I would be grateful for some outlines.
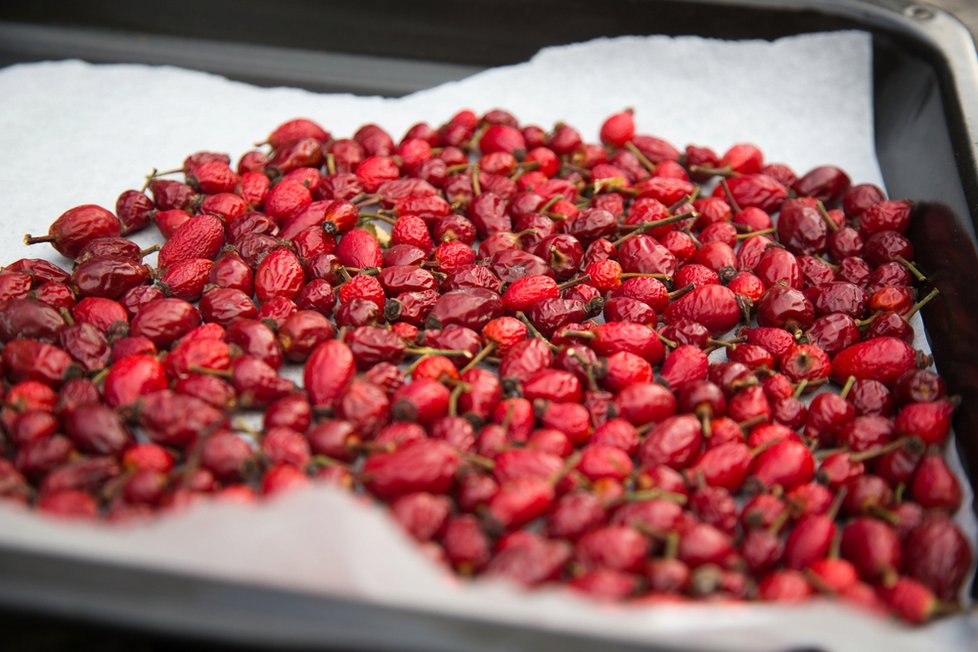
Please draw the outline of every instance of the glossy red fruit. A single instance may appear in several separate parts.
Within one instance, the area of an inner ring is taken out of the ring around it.
[[[75,207],[65,212],[52,223],[47,236],[35,238],[25,235],[25,243],[51,242],[57,251],[68,258],[75,258],[89,241],[98,238],[119,236],[121,232],[121,223],[113,213],[99,206],[89,204]]]
[[[76,267],[72,275],[72,282],[81,296],[102,297],[113,299],[118,299],[133,287],[147,283],[151,280],[149,267],[135,261],[108,256],[95,256],[86,260]]]
[[[815,198],[803,197],[796,199],[789,199],[782,204],[777,227],[778,239],[788,250],[797,255],[806,254],[816,254],[822,252],[825,248],[829,229],[817,207],[817,202]]]
[[[836,535],[836,525],[830,516],[818,514],[806,516],[798,521],[789,534],[785,542],[784,557],[784,563],[787,568],[798,570],[803,570],[815,563],[824,560],[829,553],[833,540]]]
[[[924,521],[909,534],[904,545],[905,573],[929,587],[941,600],[956,601],[962,585],[973,564],[973,554],[962,531],[946,514],[936,513],[925,517]]]
[[[356,369],[353,353],[347,345],[337,340],[330,340],[319,345],[309,357],[303,372],[304,386],[309,395],[311,403],[315,406],[332,406],[355,373]]]
[[[722,285],[709,285],[701,287],[697,287],[669,305],[662,316],[667,324],[682,319],[686,319],[700,323],[715,335],[726,332],[739,323],[742,317],[740,304],[735,293]]]
[[[80,368],[63,349],[54,345],[33,340],[16,339],[7,343],[0,354],[3,369],[8,379],[15,383],[35,381],[57,388],[65,381],[78,374]]]
[[[931,453],[924,456],[920,461],[914,474],[913,480],[910,486],[910,492],[913,499],[925,509],[939,509],[954,513],[960,506],[962,499],[962,490],[958,480],[945,461],[943,455],[936,453]]]
[[[98,513],[98,507],[94,498],[88,493],[84,491],[71,489],[47,491],[38,499],[37,504],[38,509],[48,514],[62,518],[95,518]]]
[[[860,331],[854,319],[848,315],[840,313],[831,313],[818,318],[814,321],[812,325],[805,333],[810,343],[818,347],[830,356],[833,356],[842,350],[860,341]]]
[[[62,417],[64,431],[82,452],[106,455],[117,455],[134,442],[133,437],[124,426],[118,414],[110,407],[99,404],[79,405]]]
[[[779,563],[784,553],[784,543],[779,535],[764,529],[752,529],[746,533],[740,543],[739,552],[750,571],[755,574],[763,574],[772,571]]]
[[[801,572],[789,569],[772,572],[763,578],[758,585],[757,594],[759,599],[767,601],[786,603],[797,603],[806,601],[814,592],[810,584]]]
[[[828,354],[817,346],[810,344],[800,344],[791,348],[783,358],[781,364],[782,372],[793,382],[797,383],[802,381],[817,382],[828,378],[831,370],[831,363]]]
[[[702,432],[699,420],[691,415],[679,415],[665,419],[649,432],[640,450],[640,460],[643,466],[652,466],[663,464],[679,469],[687,467],[699,457],[702,443]]]
[[[139,354],[128,356],[117,361],[110,367],[103,386],[103,394],[107,403],[112,407],[119,407],[132,404],[141,396],[167,388],[168,382],[164,366],[155,356]]]
[[[633,113],[630,109],[613,114],[604,121],[600,129],[599,135],[602,142],[615,147],[623,147],[635,134],[635,123]]]
[[[641,571],[649,551],[649,543],[645,536],[630,527],[620,526],[607,526],[587,533],[577,541],[575,548],[575,560],[587,569],[594,570],[601,569],[634,572]]]
[[[773,287],[777,285],[786,285],[791,288],[799,290],[803,288],[805,278],[799,259],[792,253],[780,247],[768,246],[759,254],[756,264],[749,268],[767,287]],[[742,251],[742,257],[747,254]]]
[[[689,470],[690,477],[695,478],[702,477],[704,482],[710,486],[722,487],[733,492],[741,487],[749,472],[752,459],[752,451],[746,444],[739,442],[731,442],[709,448]]]
[[[200,258],[212,260],[217,256],[225,242],[224,224],[220,219],[212,215],[202,215],[188,220],[179,227],[161,249],[158,255],[158,266],[164,269],[178,262],[191,259]]]
[[[815,316],[814,307],[801,291],[780,285],[772,285],[757,304],[757,316],[758,324],[763,327],[783,328],[790,330],[803,330],[812,326]]]
[[[807,437],[816,437],[825,442],[834,442],[837,432],[856,416],[853,407],[838,395],[830,393],[823,393],[815,397],[810,404],[804,431]]]
[[[329,320],[318,312],[307,310],[300,310],[290,315],[279,328],[277,333],[282,352],[289,361],[296,362],[305,362],[318,345],[333,338],[335,334],[335,328]],[[269,362],[274,367],[278,367],[280,362]]]
[[[282,364],[284,354],[282,346],[275,334],[267,324],[255,320],[244,318],[240,318],[233,321],[227,328],[226,337],[228,343],[240,349],[242,353],[256,357],[277,370]]]
[[[881,200],[864,209],[859,216],[859,229],[864,238],[875,233],[888,230],[904,233],[909,229],[912,208],[912,203],[906,200]]]
[[[649,423],[657,423],[675,414],[677,402],[674,394],[665,386],[655,383],[641,383],[623,389],[615,398],[615,406],[620,417],[637,426]]]
[[[680,536],[677,558],[693,568],[706,564],[724,565],[734,553],[734,547],[731,537],[718,529],[706,523],[695,523],[682,532]]]
[[[937,401],[914,403],[910,403],[904,406],[897,415],[894,427],[900,435],[920,438],[926,444],[942,444],[948,436],[951,424],[951,419],[954,409],[954,403],[946,399]]]
[[[173,342],[200,324],[200,315],[190,303],[176,298],[165,298],[155,300],[145,305],[132,321],[129,332],[133,336],[143,336],[149,338],[157,347],[165,347]]]
[[[707,377],[709,362],[705,353],[698,347],[690,345],[683,345],[673,350],[666,359],[661,368],[661,375],[668,383],[671,388],[678,390],[688,384]]]
[[[234,359],[231,364],[231,383],[237,393],[239,402],[244,406],[251,407],[263,407],[293,391],[295,387],[292,381],[278,375],[275,369],[260,359],[245,355]]]
[[[600,355],[608,356],[621,351],[627,351],[643,358],[654,365],[662,361],[666,350],[654,330],[644,325],[621,322],[597,325],[591,332],[594,337],[588,340],[588,345]]]
[[[772,177],[762,174],[746,173],[739,176],[728,179],[727,184],[734,201],[742,208],[757,207],[769,213],[776,211],[787,197],[787,190],[782,184]],[[723,197],[723,190],[718,186],[714,192],[714,196]]]
[[[503,306],[510,311],[520,311],[525,310],[546,299],[558,297],[560,293],[556,282],[550,277],[539,275],[525,277],[514,282],[508,287],[502,297]]]
[[[845,196],[851,185],[850,177],[842,170],[835,166],[826,165],[814,168],[801,177],[792,185],[792,189],[799,195],[810,197],[830,205],[837,205]]]
[[[296,299],[305,281],[305,273],[297,256],[288,248],[282,247],[272,250],[259,264],[254,276],[256,295],[259,301],[265,303],[274,298],[281,297],[288,299]]]
[[[454,482],[454,476],[460,465],[460,458],[456,450],[447,443],[436,440],[421,440],[407,445],[389,453],[384,452],[368,455],[363,468],[361,478],[367,489],[379,497],[389,499],[420,491],[436,494],[443,494],[450,490]]]
[[[893,529],[881,521],[868,517],[860,517],[850,522],[843,530],[840,550],[841,556],[851,562],[865,581],[873,583],[877,582],[886,574],[896,572],[900,569],[903,556],[902,546]]]
[[[861,379],[876,380],[889,387],[894,385],[900,376],[916,367],[917,359],[915,350],[908,344],[900,339],[889,337],[879,337],[857,343],[839,352],[832,361],[832,379],[842,384],[851,376]]]
[[[139,424],[152,442],[166,446],[183,446],[204,433],[215,431],[227,421],[223,412],[194,397],[180,395],[168,390],[162,390],[141,396],[135,405],[136,416]]]
[[[798,440],[785,439],[774,444],[757,455],[754,459],[750,475],[763,486],[769,488],[779,486],[788,491],[811,480],[814,476],[815,468],[815,462],[810,449]]]
[[[905,577],[899,577],[892,585],[884,586],[879,589],[880,597],[892,611],[899,618],[911,624],[921,624],[931,619],[938,610],[938,600],[930,589],[925,585],[913,579]]]

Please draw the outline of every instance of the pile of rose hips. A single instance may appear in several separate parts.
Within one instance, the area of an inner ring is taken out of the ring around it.
[[[943,455],[955,402],[913,342],[909,318],[927,298],[906,233],[914,207],[827,165],[799,177],[786,165],[766,162],[757,147],[739,143],[720,157],[706,147],[675,148],[660,138],[637,134],[630,110],[608,117],[595,144],[564,123],[547,132],[499,109],[480,116],[464,109],[439,128],[417,123],[399,143],[375,124],[339,140],[306,118],[289,121],[270,133],[267,151],[248,151],[233,168],[227,155],[201,151],[184,160],[184,182],[152,174],[145,189],[122,192],[114,212],[90,204],[68,210],[41,237],[74,263],[70,273],[40,259],[19,259],[0,273],[3,388],[0,494],[50,514],[124,521],[208,498],[245,501],[312,483],[330,483],[375,497],[429,554],[463,575],[509,578],[525,585],[559,583],[599,598],[654,603],[698,599],[797,602],[822,594],[919,623],[953,606],[973,560],[968,542],[950,517],[962,504],[962,490]],[[128,235],[153,223],[165,238],[154,269]],[[261,410],[261,432],[245,427],[239,414]],[[289,365],[302,365],[302,387],[288,378]]]

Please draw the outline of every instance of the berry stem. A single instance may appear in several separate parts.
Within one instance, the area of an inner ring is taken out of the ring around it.
[[[649,172],[654,173],[656,168],[655,164],[650,160],[647,157],[641,150],[630,141],[625,143],[626,149],[636,156],[639,161]]]
[[[56,239],[50,235],[40,236],[33,236],[29,234],[25,234],[23,240],[24,244],[29,245],[52,242]]]
[[[215,376],[223,378],[230,378],[233,376],[233,372],[229,369],[215,369],[202,367],[194,365],[188,367],[189,372],[205,375]]]
[[[831,520],[835,521],[839,511],[848,492],[847,486],[842,486],[839,490],[825,515]]]
[[[737,176],[737,173],[732,170],[729,166],[724,166],[719,168],[710,166],[690,165],[688,169],[690,173],[707,176],[718,176],[722,179]]]
[[[396,446],[392,441],[385,444],[380,444],[373,442],[369,442],[357,441],[359,442],[347,444],[347,449],[352,451],[359,452],[369,453],[373,452],[388,453],[392,452],[396,450]]]
[[[533,336],[543,341],[554,351],[559,351],[559,347],[555,345],[539,331],[536,327],[522,311],[516,313],[517,318],[521,320],[526,325]]]
[[[667,338],[657,331],[653,330],[660,341],[660,342],[669,348],[674,349],[678,347],[678,343],[674,341]]]
[[[491,341],[487,345],[482,348],[476,356],[471,359],[463,368],[459,370],[459,374],[463,374],[477,365],[494,352],[496,348],[496,343]]]
[[[708,440],[712,438],[711,411],[709,408],[698,412],[697,416],[699,417],[703,437]]]
[[[552,197],[545,203],[540,207],[539,212],[545,213],[561,199],[563,195],[557,194]]]
[[[845,384],[839,394],[840,398],[845,399],[852,388],[856,380],[857,380],[855,376],[849,376],[847,379]]]
[[[691,205],[700,195],[702,188],[701,186],[697,185],[692,192],[668,207],[668,212],[671,214],[683,206],[688,204]]]
[[[75,326],[75,320],[73,316],[69,310],[65,307],[61,307],[58,312],[64,320],[68,326]]]
[[[900,256],[894,256],[893,260],[904,266],[918,281],[927,281],[927,277],[911,262]]]
[[[333,458],[322,454],[312,456],[311,460],[313,464],[322,467],[329,467],[336,466],[349,469],[348,465]],[[357,448],[362,444],[356,444]]]
[[[721,347],[733,350],[736,349],[736,344],[727,341],[714,339],[715,338],[708,338],[707,343],[719,347]]]
[[[903,316],[904,321],[908,321],[926,305],[940,294],[939,289],[935,288],[923,298],[912,306],[910,310]]]
[[[802,379],[797,385],[794,392],[793,397],[798,399],[803,394],[809,383],[808,379]]]
[[[637,235],[655,228],[683,221],[697,216],[697,212],[693,210],[689,210],[682,213],[665,219],[641,223],[636,226],[631,232],[612,242],[612,245],[616,247],[627,240]]]
[[[908,448],[912,447],[912,439],[907,437],[901,437],[887,444],[856,453],[851,453],[849,456],[851,462],[861,462],[876,458],[901,449],[906,447]]]
[[[417,355],[432,355],[455,356],[462,356],[470,360],[473,356],[469,351],[464,350],[442,349],[426,347],[407,347],[404,352]]]
[[[569,330],[563,331],[563,335],[567,337],[573,337],[588,340],[592,339],[596,336],[591,331]]]
[[[726,180],[726,178],[721,176],[720,185],[734,213],[738,213],[742,210],[732,193]]]
[[[448,410],[450,416],[458,416],[458,401],[461,394],[468,385],[461,383],[457,383],[450,392]]]
[[[768,421],[768,414],[758,414],[737,424],[741,429],[743,431]]]
[[[146,174],[144,184],[141,189],[141,192],[145,193],[148,188],[157,175],[157,169],[154,167],[149,175]]]
[[[681,297],[696,288],[695,284],[691,283],[677,290],[668,293],[667,295],[670,301],[672,301]]]
[[[772,438],[765,442],[749,450],[751,457],[755,457],[780,441],[781,440]]]
[[[591,276],[585,273],[584,275],[570,279],[564,282],[557,285],[558,290],[562,290],[591,280]]]
[[[756,236],[772,234],[776,232],[776,227],[769,227],[771,228],[762,229],[754,231],[749,231],[736,235],[735,238],[737,240],[742,240],[750,238]]]
[[[453,174],[459,172],[465,171],[469,169],[475,165],[472,163],[463,163],[465,164],[460,164],[449,166],[445,169],[447,174]]]
[[[768,533],[774,535],[778,533],[783,527],[791,515],[791,510],[785,509],[771,523],[767,530]]]
[[[376,220],[382,221],[392,225],[396,225],[397,221],[394,219],[385,215],[382,215],[378,213],[360,212],[359,215],[359,219],[363,221]]]
[[[899,516],[895,512],[875,503],[864,506],[866,513],[874,517],[884,521],[895,527],[899,525],[900,521]]]
[[[836,595],[836,591],[809,567],[803,570],[805,577],[812,586],[821,593],[832,596]]]
[[[678,548],[680,540],[680,535],[676,532],[670,532],[665,536],[664,559],[675,559],[678,554]]]
[[[821,216],[826,223],[829,229],[834,232],[838,230],[838,227],[835,222],[830,215],[821,200],[816,200],[816,205],[819,212]]]
[[[491,471],[495,469],[496,465],[495,461],[487,457],[471,453],[466,453],[461,456],[464,461],[469,462],[486,470]]]
[[[377,194],[360,193],[350,201],[359,207],[363,206],[376,204],[380,200],[380,196]]]
[[[649,277],[654,278],[661,281],[670,281],[671,277],[667,275],[663,274],[655,273],[622,273],[619,278],[623,279],[643,277]]]
[[[343,266],[343,270],[358,275],[374,276],[380,273],[380,269],[375,267],[364,268],[360,268],[347,266]]]
[[[571,357],[575,358],[583,367],[587,378],[590,390],[595,391],[599,389],[594,373],[592,365],[586,360],[575,350],[573,348],[569,349]]]
[[[656,499],[663,499],[680,504],[686,504],[688,499],[686,495],[675,492],[666,491],[661,489],[647,489],[624,494],[614,502],[618,503],[637,502]]]

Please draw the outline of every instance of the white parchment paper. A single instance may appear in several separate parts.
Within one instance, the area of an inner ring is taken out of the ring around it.
[[[546,128],[565,119],[592,140],[605,116],[627,106],[634,107],[640,132],[664,137],[680,147],[690,142],[722,150],[739,141],[759,144],[770,161],[788,162],[798,173],[827,162],[844,167],[856,182],[882,182],[873,147],[870,37],[862,32],[803,35],[771,42],[721,42],[696,38],[626,37],[546,49],[527,63],[493,70],[396,100],[310,93],[293,89],[260,89],[198,72],[131,65],[93,66],[78,61],[17,65],[0,72],[0,262],[33,255],[65,263],[49,247],[26,248],[20,241],[25,232],[42,233],[63,210],[87,202],[112,207],[121,190],[139,187],[151,168],[179,167],[185,155],[198,150],[226,151],[235,159],[285,119],[310,116],[338,136],[348,136],[364,122],[377,122],[397,138],[418,119],[437,125],[465,106],[479,112],[499,106]],[[774,650],[811,644],[833,650],[978,650],[978,622],[965,615],[913,630],[859,614],[839,604],[817,603],[798,608],[770,606],[602,607],[552,588],[528,594],[497,582],[461,583],[426,561],[378,508],[329,488],[317,486],[257,506],[206,504],[147,524],[123,527],[63,523],[0,504],[0,543],[139,566],[171,569],[316,593],[334,594],[501,621],[695,649]],[[974,542],[974,523],[965,522]]]

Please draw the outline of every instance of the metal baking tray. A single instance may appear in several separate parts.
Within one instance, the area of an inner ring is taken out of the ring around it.
[[[767,38],[838,29],[861,29],[873,34],[876,151],[890,195],[919,200],[911,236],[918,259],[942,294],[923,311],[936,362],[951,391],[964,398],[954,420],[959,451],[972,487],[978,487],[978,257],[978,58],[970,31],[953,16],[937,8],[901,0],[608,0],[599,4],[582,0],[471,0],[464,2],[365,0],[322,3],[311,0],[174,0],[161,5],[109,0],[85,2],[5,3],[0,9],[0,65],[46,59],[79,58],[94,62],[125,62],[181,65],[260,85],[291,85],[318,91],[338,91],[395,96],[466,76],[485,67],[523,61],[545,46],[625,34],[695,35],[730,39]],[[627,650],[648,648],[633,645],[279,590],[0,548],[0,623],[27,616],[37,628],[85,623],[81,630],[101,641],[110,635],[158,635],[175,645],[194,640],[235,646],[375,650],[441,650],[586,649]]]

